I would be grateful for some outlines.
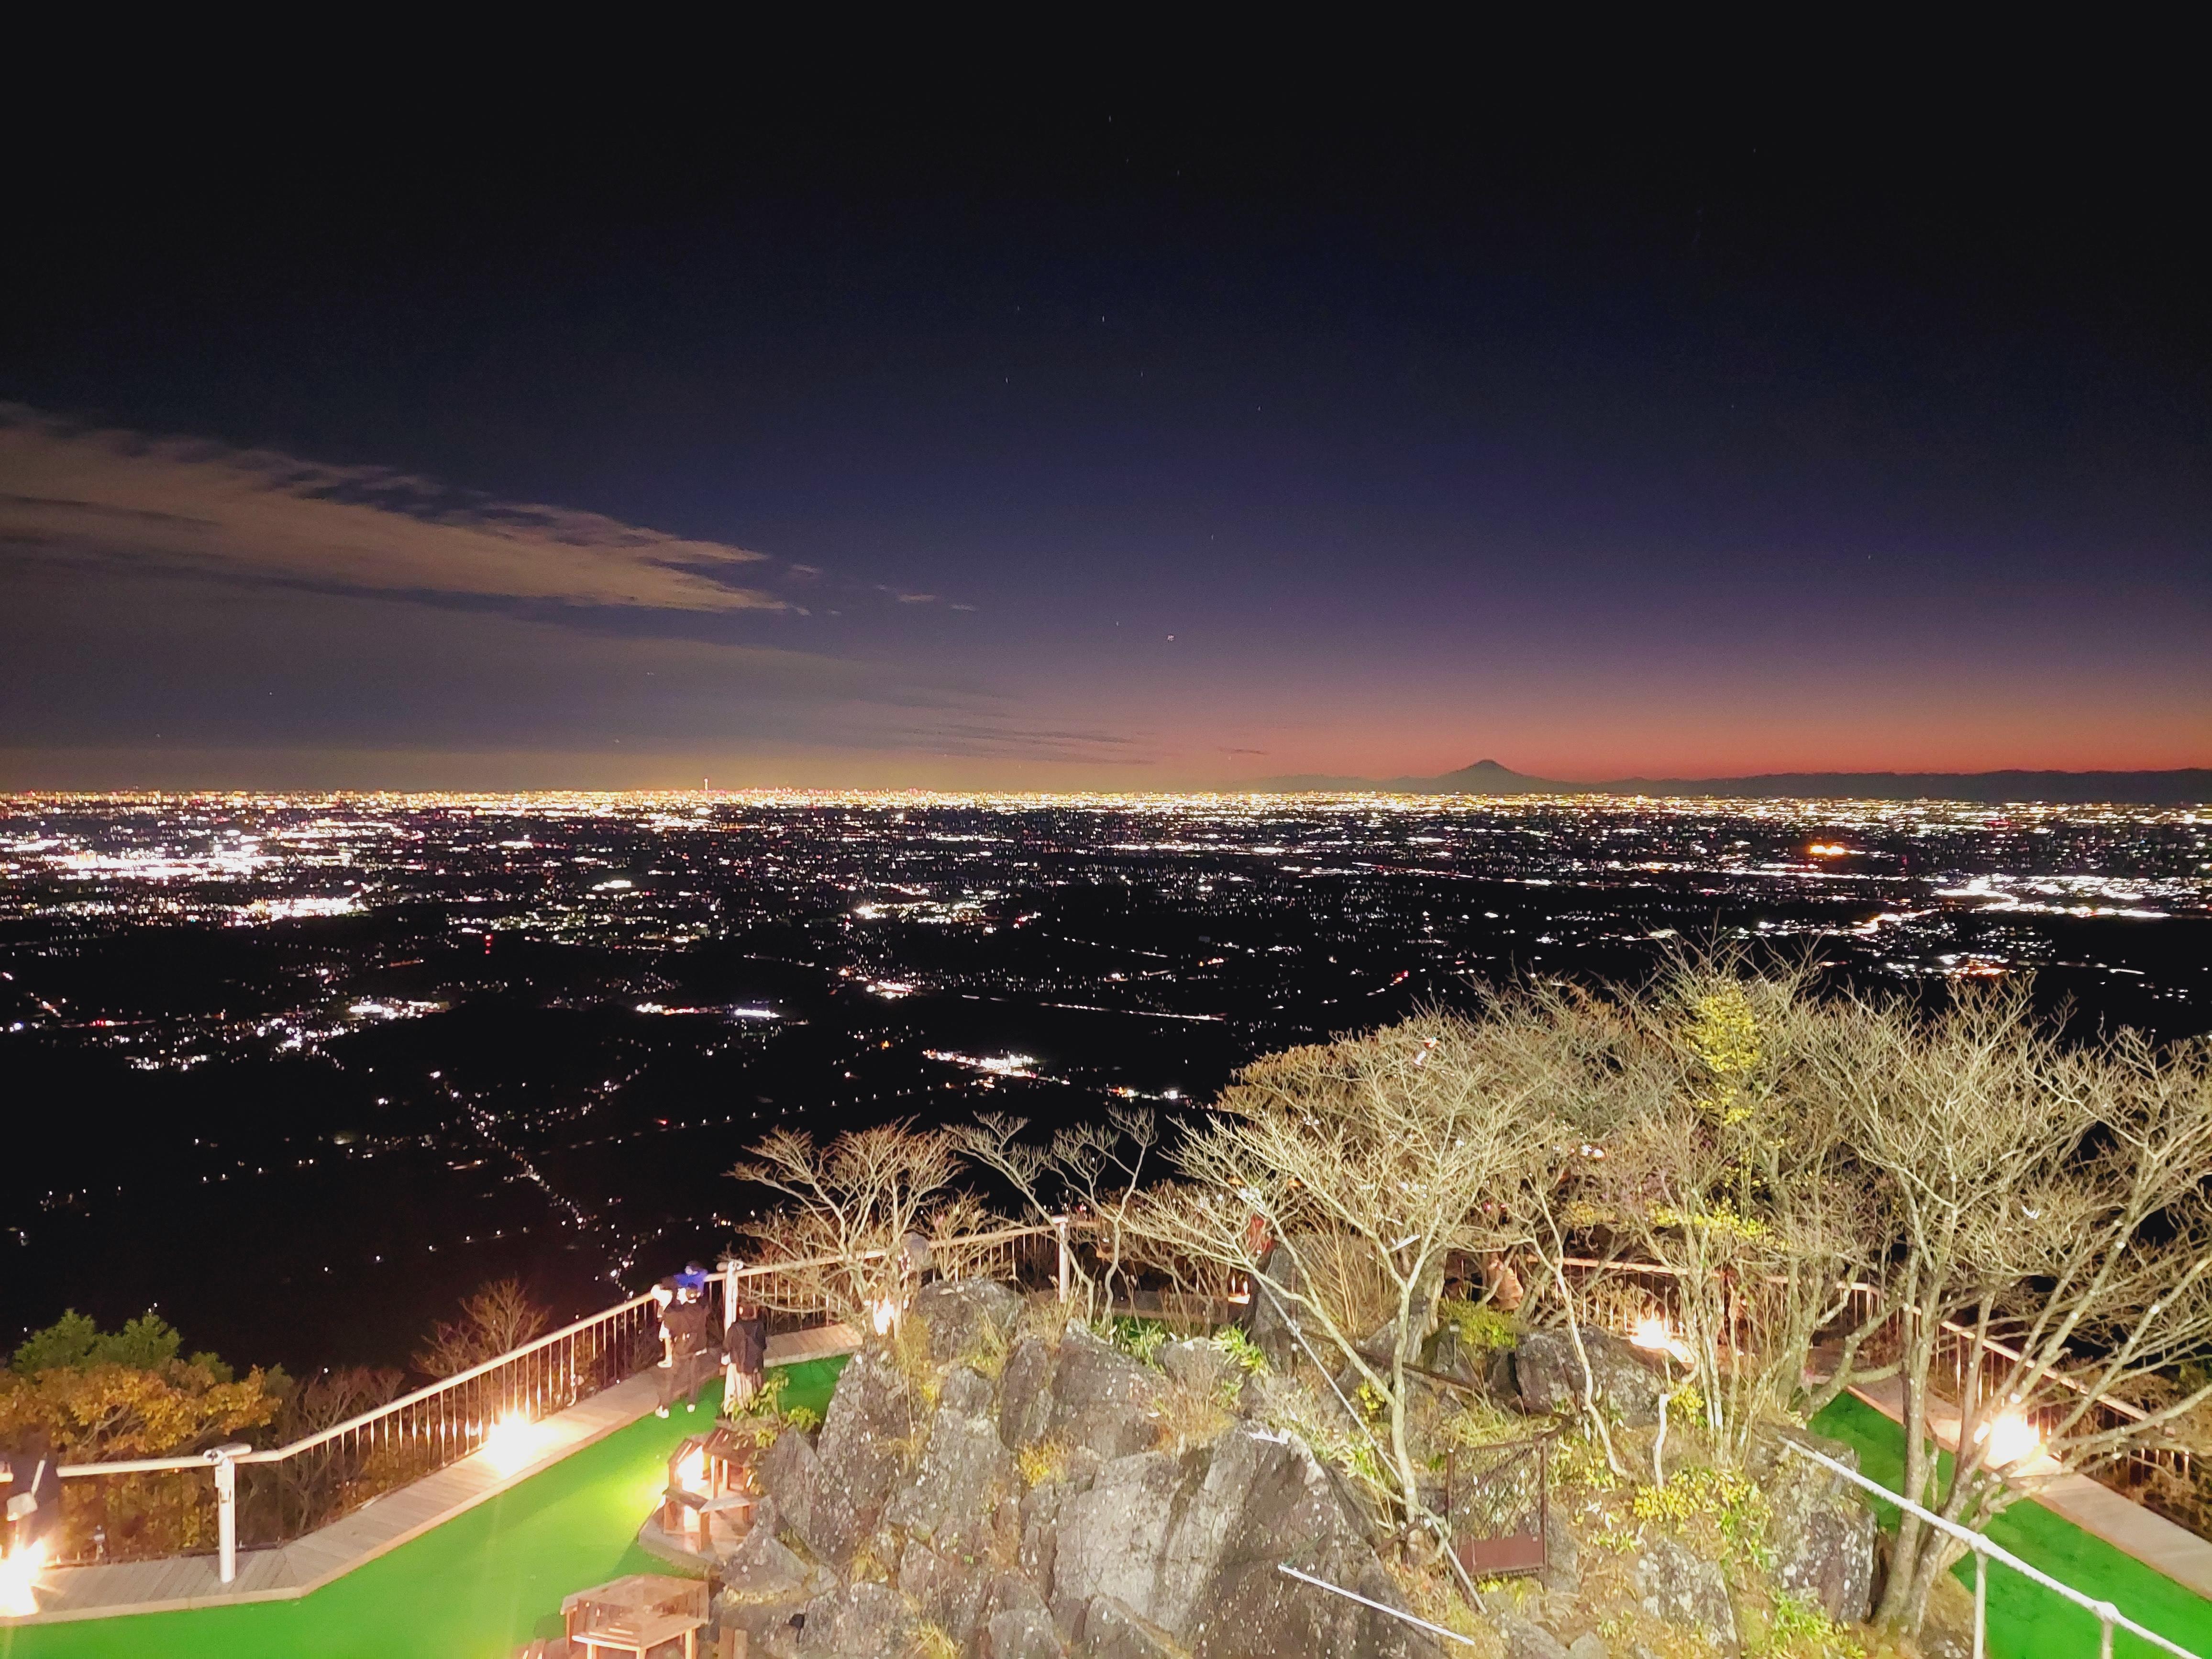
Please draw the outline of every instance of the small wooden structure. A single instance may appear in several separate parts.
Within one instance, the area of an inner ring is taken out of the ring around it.
[[[708,1587],[705,1582],[653,1575],[635,1575],[567,1596],[562,1607],[569,1651],[579,1659],[700,1659],[699,1633],[708,1622]]]
[[[1469,1575],[1479,1577],[1540,1573],[1547,1567],[1549,1453],[1553,1435],[1548,1432],[1531,1438],[1475,1448],[1453,1447],[1447,1455],[1445,1505],[1454,1552]]]
[[[749,1532],[758,1497],[754,1469],[761,1450],[754,1437],[720,1426],[707,1435],[686,1437],[670,1458],[668,1480],[659,1515],[659,1531],[678,1549],[692,1554],[710,1554],[718,1525],[734,1540]]]

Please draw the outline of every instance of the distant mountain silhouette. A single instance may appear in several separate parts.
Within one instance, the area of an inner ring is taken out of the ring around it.
[[[2087,772],[2005,770],[1978,773],[1783,773],[1729,778],[1629,778],[1593,782],[1570,782],[1519,774],[1493,760],[1485,759],[1443,775],[1376,780],[1304,774],[1262,780],[1238,787],[1256,793],[1358,792],[1505,795],[1592,793],[1643,796],[1769,799],[1943,799],[1990,804],[2008,803],[2172,805],[2212,802],[2212,769]]]

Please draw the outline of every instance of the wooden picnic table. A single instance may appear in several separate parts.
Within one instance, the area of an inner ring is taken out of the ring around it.
[[[563,1622],[572,1650],[593,1659],[604,1655],[642,1659],[698,1659],[698,1632],[707,1623],[707,1587],[702,1582],[656,1575],[635,1575],[568,1596],[562,1602]]]

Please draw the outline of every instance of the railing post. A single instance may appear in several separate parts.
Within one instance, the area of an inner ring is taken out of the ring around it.
[[[1068,1217],[1062,1215],[1053,1218],[1058,1244],[1057,1285],[1058,1299],[1064,1304],[1069,1298],[1070,1252]]]
[[[227,1586],[235,1580],[237,1547],[236,1525],[236,1458],[252,1450],[252,1447],[240,1442],[217,1447],[204,1454],[213,1466],[217,1505],[219,1553],[219,1581]]]
[[[1988,1559],[1985,1552],[1977,1548],[1974,1552],[1975,1571],[1972,1659],[1984,1659],[1986,1634],[1986,1590]]]

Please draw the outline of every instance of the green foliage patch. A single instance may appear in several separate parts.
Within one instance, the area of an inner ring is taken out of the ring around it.
[[[182,1348],[181,1334],[152,1310],[126,1322],[118,1332],[100,1332],[94,1320],[68,1309],[53,1324],[31,1334],[14,1352],[9,1369],[26,1378],[52,1370],[88,1370],[96,1366],[112,1364],[143,1370],[154,1370],[179,1358]],[[220,1383],[234,1381],[234,1372],[213,1353],[192,1354],[188,1364],[208,1370]]]

